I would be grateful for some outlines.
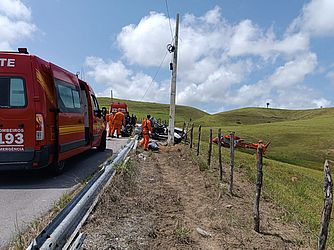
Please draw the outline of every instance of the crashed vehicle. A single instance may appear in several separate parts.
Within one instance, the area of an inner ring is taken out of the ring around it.
[[[150,119],[152,126],[152,130],[151,137],[152,139],[161,140],[167,140],[168,138],[168,130],[167,125],[156,122],[158,121],[154,118],[152,118]],[[175,127],[174,132],[174,143],[177,144],[181,142],[183,138],[184,134],[182,129]],[[135,134],[141,135],[142,131],[141,124],[138,124],[135,129]]]
[[[125,125],[121,131],[121,136],[123,137],[127,137],[131,136],[131,135],[133,131],[133,126],[130,124],[126,124],[128,125]]]

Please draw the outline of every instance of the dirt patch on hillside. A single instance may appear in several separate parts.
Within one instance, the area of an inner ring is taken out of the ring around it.
[[[107,188],[94,212],[83,229],[87,235],[83,248],[88,249],[314,249],[315,245],[311,248],[309,240],[296,225],[287,224],[283,219],[283,214],[274,204],[267,200],[261,200],[261,233],[256,233],[253,229],[253,206],[255,191],[255,186],[247,181],[238,171],[235,175],[235,196],[230,196],[227,191],[227,185],[218,181],[218,169],[200,170],[200,160],[180,144],[171,148],[161,147],[159,153],[141,152],[132,158],[130,164],[114,177],[111,185]]]

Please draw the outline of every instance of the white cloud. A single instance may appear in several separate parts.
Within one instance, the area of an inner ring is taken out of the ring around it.
[[[219,24],[221,20],[221,8],[219,6],[215,6],[213,9],[208,11],[201,19],[205,22],[209,24]]]
[[[294,87],[287,90],[281,90],[280,89],[279,94],[275,100],[275,106],[279,108],[298,109],[313,108],[328,107],[332,104],[331,103],[330,101],[322,97],[312,89],[304,86],[299,85],[299,86]]]
[[[17,0],[0,0],[0,36],[1,40],[0,45],[0,50],[12,50],[12,44],[18,41],[18,40],[31,37],[33,33],[37,30],[37,27],[30,21],[31,17],[31,12],[29,8],[24,5],[21,1]]]
[[[334,86],[334,71],[329,71],[331,72],[328,72],[326,76],[330,81],[333,86]]]
[[[129,25],[123,28],[121,32],[117,37],[117,41],[127,60],[131,63],[135,63],[144,66],[156,66],[160,64],[165,54],[166,50],[166,45],[171,42],[170,32],[165,32],[170,30],[168,19],[164,15],[159,13],[151,12],[149,16],[142,18],[138,25]]]
[[[230,23],[222,17],[220,8],[216,6],[211,10],[198,17],[190,13],[181,17],[180,30],[178,71],[177,94],[177,103],[200,107],[204,107],[209,111],[248,106],[265,106],[269,99],[270,107],[301,108],[309,108],[330,105],[330,102],[305,84],[306,77],[317,72],[318,63],[316,54],[310,51],[310,35],[302,30],[289,31],[279,38],[275,33],[274,27],[264,29],[247,19],[235,24]],[[148,66],[157,68],[166,52],[166,44],[170,42],[169,21],[164,14],[152,12],[137,24],[132,24],[123,28],[117,38],[118,45],[124,54],[122,61],[115,61],[106,62],[99,58],[87,58],[87,65],[92,69],[88,74],[101,84],[105,84],[107,90],[105,94],[109,95],[109,89],[113,88],[118,97],[140,100],[147,89],[149,90],[144,99],[152,101],[169,102],[169,70],[167,78],[160,83],[152,81],[152,77],[142,72],[137,73],[129,69],[135,64],[145,70]],[[167,71],[169,63],[167,59],[163,68]],[[175,21],[171,20],[174,28]],[[327,76],[332,79],[332,75]]]
[[[290,108],[294,109],[303,108],[311,108],[318,107],[317,102],[311,100],[319,100],[319,94],[311,89],[304,86],[304,78],[308,75],[313,73],[317,63],[316,55],[312,53],[301,55],[294,60],[286,62],[284,65],[277,67],[273,74],[253,84],[244,84],[238,90],[226,92],[221,98],[227,103],[237,106],[263,106],[270,100],[271,107]]]
[[[244,20],[234,27],[228,51],[228,55],[233,56],[238,56],[251,55],[260,56],[266,59],[273,57],[280,54],[287,55],[291,56],[308,50],[309,44],[309,37],[305,34],[299,33],[288,36],[281,40],[276,39],[275,35],[272,29],[265,31],[253,24],[251,20]]]
[[[19,19],[28,20],[31,18],[31,10],[27,7],[19,0],[1,0],[0,3],[0,14],[5,15],[11,18]]]
[[[306,75],[311,73],[314,71],[317,64],[317,58],[315,54],[311,53],[305,55],[297,57],[295,60],[286,62],[283,66],[279,67],[275,72],[269,79],[270,84],[272,87],[283,88],[303,83],[304,79]]]
[[[312,102],[314,104],[319,108],[324,107],[330,107],[331,103],[332,102],[324,98],[320,98],[318,99],[313,99]]]
[[[145,74],[141,72],[137,73],[127,69],[124,64],[120,61],[114,62],[113,61],[107,62],[100,58],[94,57],[86,57],[86,64],[91,70],[87,72],[87,76],[92,77],[95,81],[103,86],[105,90],[97,94],[100,96],[109,96],[111,88],[113,91],[114,97],[119,98],[125,98],[137,100],[144,96],[146,96],[145,100],[152,101],[167,101],[165,94],[168,90],[165,89],[167,83],[158,84],[152,80],[151,76]]]
[[[302,31],[311,33],[312,35],[329,36],[334,36],[334,1],[330,0],[313,0],[304,6],[301,15],[296,18],[290,27],[290,31],[298,30],[302,30]]]
[[[234,91],[226,92],[222,97],[222,101],[223,99],[225,104],[229,104],[233,106],[240,107],[245,107],[264,105],[267,101],[268,97],[272,96],[271,95],[271,87],[264,81],[259,81],[258,83],[254,84],[247,84],[243,85],[238,89]]]
[[[196,103],[198,107],[198,102],[203,103],[207,103],[214,102],[218,103],[222,102],[226,95],[230,90],[231,86],[235,84],[239,84],[251,70],[253,66],[251,61],[246,60],[228,64],[225,66],[221,65],[218,69],[213,67],[211,69],[199,71],[199,74],[204,72],[204,78],[197,78],[197,73],[191,76],[186,77],[187,81],[183,82],[178,83],[181,88],[178,92],[177,99],[180,103],[188,104],[192,104]]]

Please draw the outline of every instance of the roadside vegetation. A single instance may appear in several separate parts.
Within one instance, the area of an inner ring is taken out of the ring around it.
[[[264,197],[274,201],[279,207],[286,211],[284,220],[300,223],[306,232],[313,236],[314,241],[318,234],[323,203],[323,175],[322,170],[325,158],[334,161],[334,134],[331,129],[334,122],[334,108],[303,110],[288,110],[257,108],[245,108],[211,115],[205,113],[192,118],[195,124],[194,131],[194,145],[196,142],[198,125],[202,125],[201,154],[207,155],[209,128],[213,128],[215,138],[219,127],[224,135],[233,131],[247,142],[257,142],[260,138],[266,142],[271,141],[264,163]],[[256,170],[254,150],[237,150],[235,158],[235,166],[248,177],[250,181],[255,181]],[[183,115],[187,112],[181,111],[183,106],[176,110],[177,122],[180,127],[185,122],[189,122],[190,115]],[[155,104],[144,103],[141,107],[141,114],[151,113],[154,117]],[[328,242],[328,247],[334,247],[334,228],[331,224]],[[226,168],[227,168],[229,153],[228,149],[222,149]],[[167,108],[158,112],[161,117],[168,117],[169,110]],[[217,157],[217,148],[214,144],[214,157]],[[131,114],[135,112],[129,104]]]

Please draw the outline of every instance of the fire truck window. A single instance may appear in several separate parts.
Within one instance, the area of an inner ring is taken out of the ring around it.
[[[0,88],[2,93],[0,96],[0,106],[2,107],[15,108],[22,107],[26,106],[26,100],[25,85],[24,80],[20,78],[8,77],[0,77]]]
[[[57,90],[58,94],[58,101],[59,107],[61,112],[68,113],[82,113],[81,106],[80,96],[79,92],[73,84],[70,84],[60,80],[56,79]]]
[[[91,95],[92,103],[93,112],[94,111],[98,111],[99,109],[98,103],[95,96]]]
[[[10,106],[13,107],[20,107],[25,106],[25,91],[24,84],[22,79],[13,78],[12,80],[11,78],[10,91]]]
[[[72,90],[73,99],[74,103],[74,107],[77,108],[81,108],[81,106],[79,92],[75,90]]]
[[[72,94],[72,89],[65,86],[59,85],[58,88],[60,98],[65,107],[66,108],[70,108],[70,109],[74,108],[74,106]]]

